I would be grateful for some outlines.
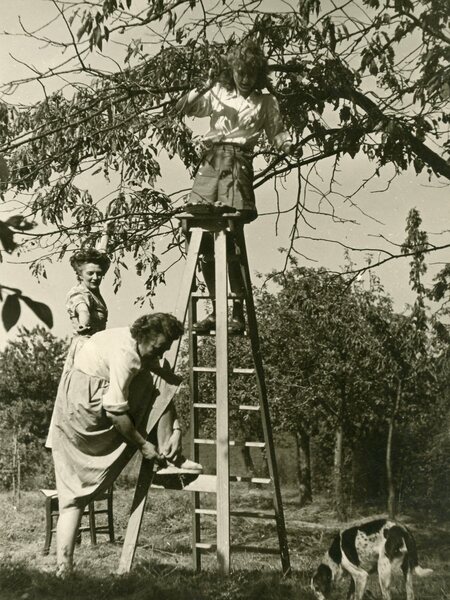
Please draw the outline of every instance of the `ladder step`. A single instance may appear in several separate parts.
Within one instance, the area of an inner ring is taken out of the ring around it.
[[[212,299],[215,297],[211,295],[210,294],[197,291],[195,292],[191,292],[191,296],[192,298],[201,299]],[[237,294],[229,291],[228,295],[228,299],[245,299],[245,296],[242,294]]]
[[[231,545],[230,549],[235,552],[249,552],[254,553],[269,554],[280,555],[280,548],[272,548],[259,546],[247,545]],[[209,551],[215,551],[217,547],[216,544],[199,542],[195,544],[196,548],[202,551],[208,552]]]
[[[157,483],[152,483],[152,489],[158,490],[165,489],[173,489],[185,491],[189,491],[209,493],[216,493],[216,484],[217,480],[216,475],[201,474],[199,475],[172,475],[164,477],[160,477]],[[242,483],[269,484],[273,482],[270,478],[231,475],[229,478],[230,483]],[[197,509],[200,510],[208,510],[206,509]],[[214,514],[212,513],[204,513],[207,514]]]
[[[255,369],[253,368],[234,368],[230,370],[234,374],[244,374],[248,375],[255,374]],[[192,368],[193,372],[204,373],[215,373],[216,371],[216,367],[209,367],[195,366]]]
[[[216,334],[215,330],[212,330],[208,332],[204,332],[202,333],[194,330],[193,329],[192,334],[198,336],[206,336],[206,337],[210,336],[214,337]],[[231,337],[248,337],[248,334],[246,330],[244,332],[238,333],[228,332],[228,336]]]
[[[216,544],[208,543],[197,542],[195,545],[196,548],[203,551],[215,551],[216,549]]]
[[[196,508],[195,510],[195,514],[206,515],[212,516],[216,516],[217,514],[217,510],[215,509],[210,509]]]
[[[230,510],[230,516],[242,518],[266,519],[271,520],[275,520],[275,516],[273,512],[272,513],[259,511],[239,510]],[[217,516],[217,510],[211,509],[195,508],[195,514],[211,516]]]
[[[235,374],[255,374],[255,369],[253,368],[233,368],[232,371]]]
[[[204,409],[216,409],[217,406],[216,403],[193,403],[193,407],[195,408]],[[260,407],[257,405],[239,405],[239,410],[246,411],[260,411]]]
[[[229,446],[243,447],[247,447],[264,448],[265,446],[265,442],[250,441],[246,442],[236,441],[229,441]],[[199,438],[194,438],[194,443],[200,445],[216,445],[216,440]]]
[[[201,474],[196,476],[183,475],[181,476],[174,475],[165,477],[164,480],[157,484],[153,483],[151,487],[156,490],[169,489],[173,489],[183,491],[193,492],[216,493],[216,475],[207,475]]]
[[[232,482],[256,483],[259,484],[269,484],[272,482],[271,478],[254,477],[248,476],[244,476],[230,475],[229,479],[231,483]]]

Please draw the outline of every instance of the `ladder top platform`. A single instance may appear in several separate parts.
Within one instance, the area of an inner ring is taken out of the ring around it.
[[[196,215],[188,213],[181,213],[176,216],[181,222],[182,228],[186,230],[193,228],[201,228],[210,231],[218,231],[226,229],[232,229],[237,224],[243,224],[245,221],[240,213],[231,213]]]

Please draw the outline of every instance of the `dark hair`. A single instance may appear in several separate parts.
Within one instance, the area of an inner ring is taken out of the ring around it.
[[[184,326],[177,318],[170,314],[166,313],[154,313],[141,316],[133,323],[130,329],[132,337],[138,342],[145,342],[152,338],[153,336],[162,334],[170,341],[174,341],[183,335],[184,330]]]
[[[88,263],[92,263],[97,265],[101,268],[103,275],[106,273],[109,268],[111,262],[108,256],[103,252],[91,247],[77,250],[70,258],[70,264],[78,275],[81,266]]]
[[[257,77],[255,83],[255,89],[260,90],[268,86],[268,64],[262,48],[255,40],[248,39],[243,42],[232,47],[227,54],[226,59],[226,65],[219,77],[218,80],[224,87],[230,91],[235,89],[235,85],[233,77],[233,69],[237,67],[243,68],[252,72],[257,72]]]

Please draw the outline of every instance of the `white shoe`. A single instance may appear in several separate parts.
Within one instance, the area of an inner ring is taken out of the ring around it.
[[[173,462],[168,460],[167,461],[167,465],[156,471],[156,475],[170,475],[193,474],[200,474],[204,471],[202,465],[184,457],[185,456],[181,456]]]

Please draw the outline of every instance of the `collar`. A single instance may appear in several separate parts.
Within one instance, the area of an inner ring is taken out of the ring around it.
[[[245,98],[239,94],[237,90],[235,88],[233,91],[229,92],[229,97],[232,98],[240,98],[245,101],[249,102],[250,101],[254,103],[255,103],[257,99],[261,94],[258,90],[254,90]]]

